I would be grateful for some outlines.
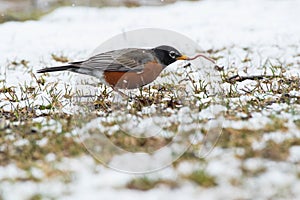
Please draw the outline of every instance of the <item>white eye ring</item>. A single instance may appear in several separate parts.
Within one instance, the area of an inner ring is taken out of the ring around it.
[[[174,59],[176,58],[176,53],[174,51],[170,51],[169,54],[170,57]]]

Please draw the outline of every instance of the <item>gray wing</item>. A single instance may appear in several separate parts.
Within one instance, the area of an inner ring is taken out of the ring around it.
[[[79,67],[92,71],[97,69],[103,71],[124,71],[122,72],[134,71],[141,72],[144,68],[144,64],[150,61],[156,61],[157,63],[157,60],[149,49],[145,49],[127,48],[129,49],[124,49],[116,50],[98,54],[89,58],[89,59],[83,62],[81,62]],[[75,62],[73,63],[69,63],[72,64],[78,64]]]

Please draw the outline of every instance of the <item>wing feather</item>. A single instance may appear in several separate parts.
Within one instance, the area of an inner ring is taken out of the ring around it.
[[[131,48],[127,48],[129,49],[124,49],[111,51],[95,55],[80,64],[80,67],[85,68],[89,70],[93,70],[97,69],[103,71],[125,71],[123,72],[134,71],[141,72],[144,68],[144,64],[150,61],[156,60],[151,51],[151,50],[147,49],[141,50],[142,49]]]

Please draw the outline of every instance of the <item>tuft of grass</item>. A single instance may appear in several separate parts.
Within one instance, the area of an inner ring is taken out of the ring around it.
[[[288,120],[277,118],[279,117],[274,116],[270,116],[270,117],[272,121],[272,122],[268,124],[264,127],[262,131],[265,132],[271,132],[278,131],[287,132],[288,130],[288,129],[285,124],[287,121]]]
[[[117,131],[115,134],[111,135],[106,135],[110,140],[112,143],[121,148],[130,152],[153,152],[165,146],[172,141],[172,138],[156,137],[140,138],[129,135],[122,131]]]
[[[300,129],[300,119],[296,119],[298,120],[294,120],[295,125],[299,128],[297,129]]]
[[[152,189],[156,186],[157,182],[155,181],[153,181],[146,177],[141,177],[143,178],[138,178],[134,179],[127,184],[127,188],[132,189],[138,190],[142,190],[144,191]]]
[[[246,169],[243,165],[241,168],[241,169],[244,175],[249,176],[247,177],[252,177],[257,176],[265,172],[266,172],[267,169],[265,167],[261,167],[253,170]]]
[[[58,62],[60,62],[64,63],[69,62],[69,60],[66,56],[60,55],[59,56],[55,54],[51,54],[52,59]]]
[[[21,22],[31,20],[38,20],[43,16],[49,13],[54,10],[54,9],[55,8],[44,11],[46,10],[27,9],[21,10],[9,10],[4,13],[6,14],[0,15],[0,24],[3,23],[11,21],[19,21]]]
[[[283,161],[287,159],[289,155],[289,149],[291,145],[287,142],[279,143],[277,143],[271,140],[270,139],[267,143],[265,148],[260,151],[256,151],[255,154],[267,159],[270,159],[276,161]]]
[[[258,140],[262,135],[262,131],[253,130],[249,129],[240,129],[228,128],[224,128],[222,131],[223,134],[222,135],[218,144],[216,145],[223,147],[223,148],[238,147],[242,147],[246,148],[251,146],[251,145],[254,140]]]
[[[127,183],[126,187],[129,189],[140,190],[145,191],[150,190],[160,185],[164,185],[168,186],[172,188],[176,188],[178,185],[175,181],[169,180],[164,180],[160,179],[156,180],[152,180],[146,177],[141,177],[132,180],[128,183]]]
[[[216,181],[214,177],[209,175],[203,170],[198,170],[191,173],[191,174],[187,176],[187,180],[188,179],[203,187],[209,188],[207,187],[213,187],[217,185]]]
[[[191,148],[189,149],[182,154],[178,159],[174,161],[172,165],[175,167],[177,167],[181,162],[186,161],[197,163],[200,163],[204,162],[204,158],[198,158],[200,157],[196,155],[196,153],[193,148]]]
[[[28,200],[42,200],[43,199],[43,195],[41,194],[35,194],[31,196]]]

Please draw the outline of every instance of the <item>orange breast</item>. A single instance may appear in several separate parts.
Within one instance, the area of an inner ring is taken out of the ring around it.
[[[159,64],[154,62],[152,63],[145,64],[144,69],[142,72],[126,72],[104,71],[104,77],[106,82],[110,85],[115,88],[122,89],[133,89],[141,87],[150,83],[156,79],[163,69],[163,67]]]

